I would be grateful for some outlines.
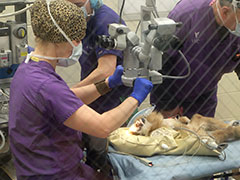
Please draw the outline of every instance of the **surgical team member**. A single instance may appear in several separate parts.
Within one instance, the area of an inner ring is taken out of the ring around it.
[[[83,132],[98,137],[106,137],[113,131],[122,125],[146,97],[152,88],[152,83],[148,80],[139,78],[135,81],[132,93],[124,102],[115,108],[101,114],[98,113],[87,105],[112,89],[122,84],[121,77],[123,70],[122,66],[118,66],[114,74],[102,81],[77,88],[70,89],[64,81],[55,71],[57,65],[68,67],[78,61],[78,59],[82,52],[82,44],[80,43],[85,34],[86,24],[83,11],[75,5],[65,0],[60,0],[48,1],[48,6],[45,0],[36,0],[31,9],[31,23],[36,40],[36,45],[35,49],[18,68],[11,83],[10,92],[9,115],[9,133],[11,150],[14,156],[14,162],[18,180],[82,180],[105,179],[97,174],[91,167],[81,162],[83,155],[82,151],[78,144]]]
[[[97,36],[102,35],[109,35],[108,30],[108,25],[112,23],[118,23],[120,22],[125,24],[123,20],[120,21],[119,15],[110,8],[104,4],[103,4],[102,0],[68,0],[75,4],[85,12],[85,16],[87,20],[87,24],[86,35],[82,40],[83,48],[83,53],[79,60],[81,67],[81,82],[74,87],[78,87],[94,83],[109,76],[113,74],[117,65],[123,64],[123,55],[122,51],[116,50],[105,49],[101,47],[97,44]],[[94,167],[103,171],[107,171],[108,167],[106,155],[106,149],[107,141],[108,140],[89,136],[84,134],[85,146],[87,149],[87,163]],[[88,105],[98,113],[102,113],[111,109],[117,106],[127,97],[131,94],[132,88],[124,86],[121,86],[102,96],[95,101]]]
[[[199,0],[195,1],[189,0],[180,0],[175,7],[170,13],[168,17],[178,22],[182,22],[183,23],[181,27],[177,29],[176,35],[180,38],[181,42],[180,49],[186,57],[191,66],[191,74],[188,78],[175,80],[164,79],[163,84],[154,87],[150,97],[151,103],[156,104],[156,110],[160,111],[167,117],[177,115],[175,114],[185,115],[191,118],[194,113],[199,113],[205,116],[215,117],[214,116],[217,104],[217,85],[223,74],[235,71],[240,62],[239,56],[240,42],[240,27],[239,23],[240,19],[240,1],[234,0]],[[168,55],[165,59],[164,70],[163,74],[180,75],[185,75],[187,72],[187,67],[183,60],[177,51],[169,51]]]
[[[97,35],[109,35],[108,30],[108,25],[112,23],[119,23],[120,19],[119,15],[110,8],[104,4],[103,4],[102,0],[68,0],[75,4],[79,7],[85,12],[85,16],[87,20],[87,24],[86,35],[82,40],[83,48],[83,53],[79,60],[81,67],[81,82],[76,86],[78,87],[89,84],[94,83],[109,76],[113,74],[117,65],[122,64],[123,59],[123,55],[122,51],[116,50],[112,50],[101,48],[97,43]],[[131,93],[131,88],[124,86],[119,86],[118,88],[101,97],[89,105],[91,107],[99,113],[102,113],[115,107],[121,103],[121,97],[123,98]],[[120,22],[125,23],[122,19]]]

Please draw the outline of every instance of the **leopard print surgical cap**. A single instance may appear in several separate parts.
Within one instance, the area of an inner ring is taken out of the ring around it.
[[[55,0],[50,2],[50,11],[52,16],[56,22],[59,26],[71,40],[81,41],[85,35],[86,27],[86,21],[84,17],[84,14],[81,9],[72,3],[71,3],[66,0]],[[36,0],[30,10],[31,14],[31,23],[34,35],[39,38],[45,41],[55,43],[67,42],[66,38],[62,34],[53,22],[48,12],[46,0]]]

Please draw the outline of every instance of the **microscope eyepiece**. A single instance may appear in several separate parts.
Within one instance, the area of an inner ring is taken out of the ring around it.
[[[108,49],[114,49],[115,45],[115,43],[114,39],[113,39],[106,35],[99,35],[98,37],[97,35],[96,41],[97,39],[97,44],[101,47]]]

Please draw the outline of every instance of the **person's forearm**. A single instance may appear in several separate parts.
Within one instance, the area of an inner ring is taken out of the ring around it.
[[[106,78],[105,81],[101,82],[100,88],[99,90],[99,85],[98,87],[97,83],[96,83],[84,86],[75,88],[71,88],[71,89],[79,99],[81,99],[85,104],[89,104],[96,100],[99,97],[112,90],[109,87],[108,82],[108,78]],[[102,88],[103,87],[105,88]]]
[[[64,122],[65,125],[71,128],[88,134],[94,136],[101,138],[105,138],[109,136],[109,134],[118,128],[125,122],[127,121],[127,120],[138,106],[138,102],[135,98],[131,97],[129,97],[121,104],[115,108],[102,114],[100,114],[95,111],[86,105],[81,106],[73,115]]]
[[[92,84],[99,81],[104,79],[108,77],[108,74],[98,69],[96,69],[84,79],[82,80],[78,83],[73,86],[73,88],[85,86],[91,84]]]
[[[118,58],[114,55],[112,55],[108,54],[110,55],[105,55],[98,59],[98,64],[97,68],[92,71],[89,75],[80,82],[73,86],[74,87],[79,87],[84,86],[95,83],[104,79],[111,75],[112,75],[115,70],[117,59]]]
[[[106,137],[107,136],[113,131],[120,127],[123,123],[127,121],[127,120],[132,114],[136,109],[138,106],[138,102],[135,98],[131,97],[128,97],[126,100],[117,107],[113,109],[102,114],[102,121],[104,126],[103,129],[105,129],[106,133]]]
[[[91,84],[86,86],[75,88],[71,88],[72,92],[73,91],[76,96],[84,102],[84,104],[89,104],[94,101],[99,97],[101,96],[99,92],[97,90],[95,85],[93,84]]]

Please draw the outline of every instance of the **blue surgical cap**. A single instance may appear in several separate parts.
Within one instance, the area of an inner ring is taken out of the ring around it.
[[[103,1],[101,0],[90,0],[91,6],[92,9],[96,10],[102,6],[103,5]]]

